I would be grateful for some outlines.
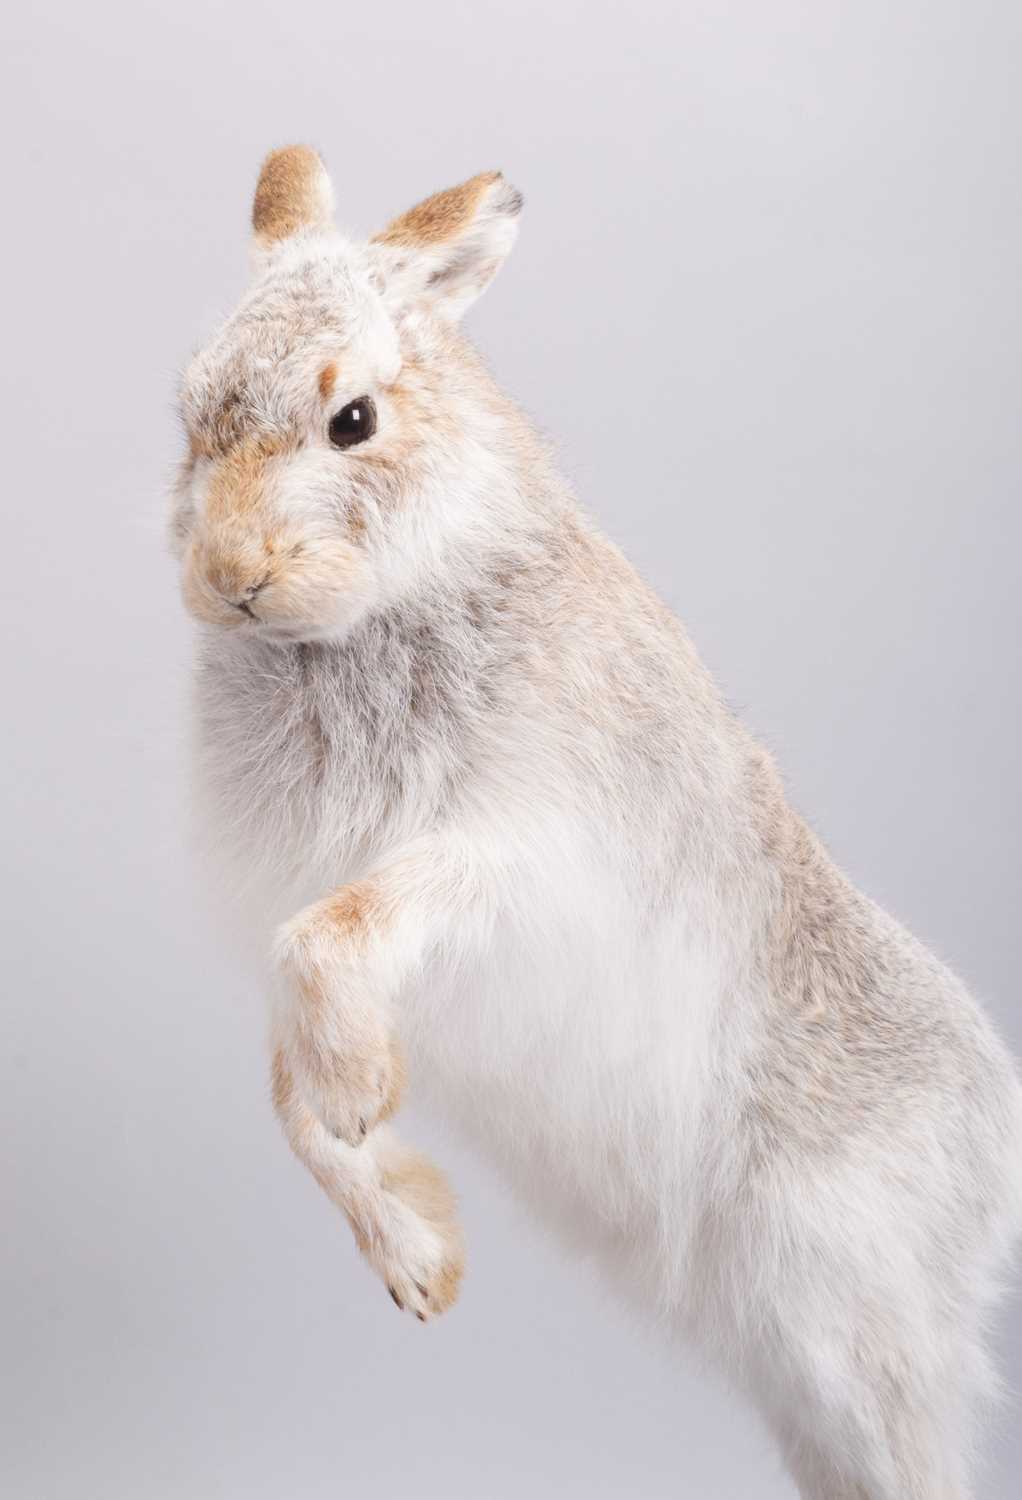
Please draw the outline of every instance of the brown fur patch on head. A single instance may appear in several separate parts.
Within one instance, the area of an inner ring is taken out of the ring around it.
[[[261,437],[255,437],[235,444],[212,469],[207,495],[207,516],[212,523],[232,514],[240,515],[249,513],[258,507],[263,499],[265,467],[270,459],[288,451],[290,446],[287,442]]]
[[[503,178],[499,170],[479,174],[459,186],[440,191],[397,218],[373,239],[379,243],[413,248],[441,243],[455,238],[466,229],[471,222],[488,190]]]
[[[445,396],[446,369],[443,362],[433,365],[406,353],[403,359],[399,378],[385,385],[382,390],[395,407],[400,420],[392,425],[386,447],[362,457],[360,461],[379,471],[389,472],[392,482],[382,499],[389,506],[402,502],[414,494],[418,479],[416,464],[426,442],[457,442],[461,436],[458,420]],[[463,343],[448,329],[444,351],[462,363],[461,378],[471,378],[470,357]],[[437,328],[435,338],[444,336]]]
[[[275,560],[283,548],[282,538],[271,528],[268,507],[267,465],[276,457],[291,450],[288,439],[275,439],[264,435],[237,442],[213,464],[207,486],[205,523],[190,552],[184,580],[186,602],[195,614],[214,623],[238,623],[242,617],[231,604],[224,613],[223,600],[234,600],[275,580]]]
[[[195,418],[195,427],[189,434],[191,453],[196,457],[214,458],[227,452],[244,437],[247,416],[243,396],[238,386],[228,385]]]
[[[292,145],[271,152],[263,163],[253,202],[252,223],[256,236],[264,243],[270,244],[289,237],[302,229],[326,227],[330,220],[332,204],[329,182],[322,159],[313,148],[303,145]]]
[[[326,401],[333,392],[337,376],[337,366],[333,361],[323,365],[318,378],[318,387],[321,398]]]

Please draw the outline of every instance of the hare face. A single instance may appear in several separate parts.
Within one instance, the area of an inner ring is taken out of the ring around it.
[[[186,605],[200,621],[230,631],[290,642],[342,638],[375,603],[388,595],[402,570],[400,550],[427,518],[407,521],[409,503],[427,488],[457,444],[455,400],[444,403],[437,377],[453,348],[448,326],[493,275],[513,237],[508,229],[521,202],[497,174],[489,174],[421,203],[368,245],[351,244],[328,224],[332,195],[320,158],[306,148],[288,148],[268,158],[257,190],[254,214],[257,279],[234,314],[187,368],[179,404],[190,447],[176,488],[173,527]],[[402,344],[433,359],[414,358],[403,373]]]
[[[231,630],[308,640],[343,634],[376,597],[369,529],[385,503],[401,438],[401,411],[392,391],[401,366],[396,330],[357,255],[338,241],[319,244],[307,257],[270,268],[208,348],[195,359],[186,373],[180,405],[191,448],[179,486],[178,511],[185,603],[200,620]]]

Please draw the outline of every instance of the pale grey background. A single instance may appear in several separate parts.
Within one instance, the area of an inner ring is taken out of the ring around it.
[[[265,1097],[262,1006],[207,914],[185,850],[183,696],[190,635],[162,543],[162,491],[177,448],[171,405],[176,366],[242,287],[249,194],[262,152],[292,138],[316,142],[334,170],[343,220],[368,231],[430,190],[498,165],[527,197],[520,246],[473,321],[499,376],[554,436],[585,500],[678,609],[733,700],[779,755],[795,796],[847,868],[969,977],[1019,1047],[1018,587],[1019,527],[1019,7],[968,0],[765,0],[656,3],[131,3],[78,6],[69,0],[9,15],[4,59],[3,572],[5,667],[2,1134],[4,1146],[2,1492],[13,1500],[283,1500],[369,1494],[382,1500],[783,1497],[791,1491],[753,1417],[696,1372],[679,1370],[508,1206],[489,1178],[422,1123],[462,1189],[472,1262],[461,1305],[435,1328],[402,1319],[357,1259],[344,1227],[280,1141]],[[1001,1423],[984,1494],[1018,1496],[1019,1405]],[[1009,1380],[1022,1384],[1022,1326],[1014,1310],[1001,1337]]]

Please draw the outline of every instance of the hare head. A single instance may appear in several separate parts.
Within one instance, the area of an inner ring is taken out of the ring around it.
[[[174,493],[173,538],[182,563],[184,600],[199,620],[223,629],[291,642],[342,638],[373,605],[387,602],[471,521],[465,475],[485,472],[496,394],[454,325],[492,278],[513,243],[521,198],[497,172],[483,173],[412,208],[368,243],[352,243],[332,226],[332,187],[319,155],[307,146],[293,146],[271,153],[262,167],[252,208],[254,280],[237,309],[187,368],[179,402],[190,448]]]

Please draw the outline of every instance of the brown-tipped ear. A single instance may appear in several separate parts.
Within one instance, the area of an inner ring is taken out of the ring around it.
[[[328,228],[332,221],[334,204],[331,184],[321,157],[313,148],[303,145],[292,145],[270,152],[262,166],[253,202],[252,223],[257,245],[265,249],[303,230]]]
[[[497,172],[481,173],[459,186],[438,192],[397,218],[372,240],[389,253],[391,280],[402,295],[429,299],[447,317],[458,318],[493,278],[514,242],[523,197]]]

